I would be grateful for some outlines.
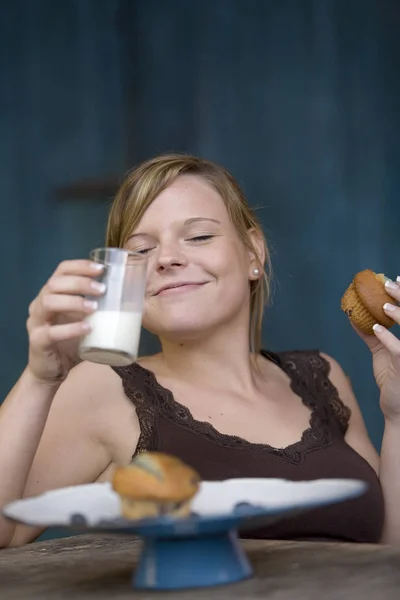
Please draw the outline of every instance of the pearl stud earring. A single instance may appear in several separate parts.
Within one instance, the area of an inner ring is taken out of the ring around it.
[[[258,268],[254,268],[253,271],[253,275],[255,276],[259,276],[260,272]]]

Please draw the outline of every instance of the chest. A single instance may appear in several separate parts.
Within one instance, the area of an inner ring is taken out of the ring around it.
[[[249,395],[209,389],[197,389],[177,382],[165,381],[161,383],[171,391],[173,396],[172,401],[186,407],[190,412],[192,417],[197,421],[210,423],[219,433],[241,437],[252,443],[267,444],[276,448],[284,448],[299,441],[302,437],[304,431],[309,428],[312,413],[300,397],[291,390],[289,386],[282,384],[276,384],[268,386],[256,394]]]

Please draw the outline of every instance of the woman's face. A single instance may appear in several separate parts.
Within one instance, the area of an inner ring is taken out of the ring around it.
[[[176,341],[195,340],[208,335],[238,319],[249,319],[249,280],[255,278],[252,274],[255,263],[239,238],[219,194],[200,176],[183,175],[160,194],[146,211],[125,247],[148,254],[149,265],[142,326],[160,337]]]

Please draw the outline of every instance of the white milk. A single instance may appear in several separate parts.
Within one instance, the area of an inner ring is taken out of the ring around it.
[[[142,315],[140,312],[126,312],[102,310],[98,310],[91,315],[86,319],[92,329],[82,340],[80,347],[80,356],[82,359],[113,366],[124,366],[133,363],[137,357],[140,336]]]

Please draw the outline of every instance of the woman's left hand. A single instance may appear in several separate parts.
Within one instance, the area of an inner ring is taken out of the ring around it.
[[[376,381],[380,390],[380,405],[385,419],[396,419],[400,421],[400,339],[395,336],[392,332],[385,328],[377,325],[374,329],[374,335],[366,335],[354,326],[354,328],[370,349],[373,357],[373,370]],[[396,282],[387,282],[385,288],[387,292],[394,300],[392,307],[385,305],[385,313],[397,323],[400,324],[400,307],[396,305],[400,302],[400,277]]]

